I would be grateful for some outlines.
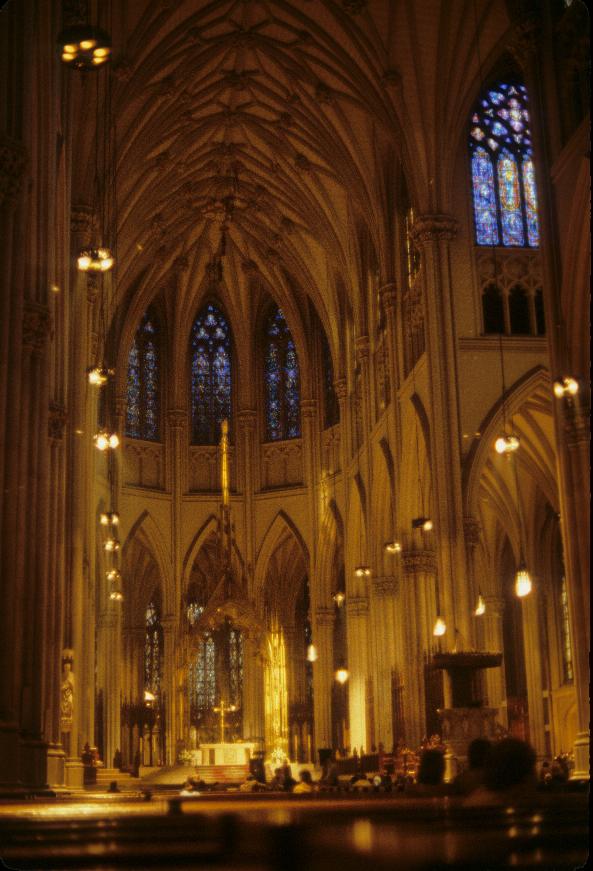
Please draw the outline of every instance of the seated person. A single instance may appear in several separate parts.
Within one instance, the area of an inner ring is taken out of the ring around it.
[[[299,775],[300,779],[300,782],[296,783],[292,791],[295,794],[304,794],[313,792],[314,786],[311,775],[311,772],[307,770],[302,770]]]
[[[431,748],[424,750],[421,756],[416,783],[405,787],[405,794],[415,797],[434,797],[446,794],[446,788],[443,780],[445,768],[444,754],[440,750]]]
[[[274,775],[269,784],[267,785],[270,790],[284,790],[284,779],[281,767],[274,770]]]
[[[284,791],[290,792],[296,784],[297,782],[292,776],[291,767],[289,763],[285,762],[281,769],[282,774],[284,783],[283,786]]]
[[[484,772],[487,758],[492,746],[490,740],[483,738],[477,738],[470,743],[468,749],[468,765],[466,769],[457,775],[453,783],[453,790],[456,794],[467,795],[483,784]]]
[[[239,791],[244,792],[252,792],[257,790],[258,784],[256,779],[253,774],[248,774],[245,781],[239,786]]]
[[[188,778],[185,782],[180,792],[180,796],[190,796],[199,794],[194,788],[194,784],[192,779]]]
[[[468,806],[483,806],[505,804],[509,802],[525,804],[531,804],[537,800],[537,780],[535,768],[536,754],[532,747],[526,742],[513,738],[506,738],[493,745],[486,762],[483,785],[479,787],[465,799],[464,804]]]
[[[366,776],[362,771],[359,771],[355,774],[354,774],[350,781],[350,788],[358,790],[364,790],[371,789],[372,785]]]

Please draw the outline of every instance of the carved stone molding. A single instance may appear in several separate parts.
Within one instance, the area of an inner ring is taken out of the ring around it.
[[[370,342],[368,336],[361,336],[356,339],[354,344],[356,353],[358,360],[364,360],[368,359],[370,351]]]
[[[334,608],[318,607],[315,612],[316,622],[317,626],[332,627],[335,620]]]
[[[482,530],[480,522],[475,518],[471,516],[464,516],[463,521],[464,535],[467,547],[475,548],[479,544],[481,532]]]
[[[67,416],[67,411],[61,404],[52,402],[49,406],[48,425],[48,434],[49,438],[55,441],[60,441],[63,437]]]
[[[252,409],[242,409],[237,414],[238,425],[244,429],[254,429],[257,421],[257,412]]]
[[[411,232],[412,239],[417,243],[425,243],[434,241],[451,240],[456,237],[458,230],[458,222],[454,217],[443,214],[425,214],[417,217],[414,222]]]
[[[434,551],[424,550],[419,551],[404,551],[401,555],[401,559],[403,571],[405,575],[424,574],[436,574],[437,566],[436,555]]]
[[[383,577],[374,577],[372,580],[372,586],[374,595],[379,598],[383,598],[389,596],[395,596],[398,592],[398,588],[397,579],[393,576],[385,576]]]
[[[0,134],[0,206],[14,202],[20,192],[27,162],[27,153],[22,143]]]
[[[101,287],[101,282],[102,280],[97,273],[86,272],[86,279],[87,299],[90,304],[93,304],[97,298]]]
[[[42,353],[46,346],[49,336],[51,325],[50,313],[46,306],[29,301],[25,303],[23,315],[22,340],[25,349],[39,353]]]
[[[347,611],[350,616],[364,616],[368,615],[369,603],[368,597],[364,596],[359,596],[355,597],[348,597],[346,603]]]
[[[392,282],[383,286],[379,290],[380,300],[385,312],[392,308],[394,309],[397,303],[397,288],[396,284]]]
[[[334,389],[336,396],[339,402],[346,400],[347,394],[347,383],[345,378],[339,378],[334,381]]]
[[[181,429],[186,425],[188,416],[186,411],[182,409],[168,409],[166,415],[168,425],[172,429]]]
[[[74,244],[82,247],[90,244],[94,227],[94,214],[91,206],[84,204],[77,204],[72,206],[70,217],[70,226],[71,232],[74,238]]]
[[[588,446],[590,439],[590,412],[589,403],[581,401],[577,403],[571,398],[563,400],[563,425],[566,435],[566,443],[568,448],[573,450],[583,446]]]

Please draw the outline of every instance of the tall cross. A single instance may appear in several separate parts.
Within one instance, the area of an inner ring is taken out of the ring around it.
[[[225,713],[231,713],[237,710],[237,705],[225,705],[224,699],[222,699],[219,706],[213,707],[213,711],[220,714],[220,743],[223,744],[225,743]]]

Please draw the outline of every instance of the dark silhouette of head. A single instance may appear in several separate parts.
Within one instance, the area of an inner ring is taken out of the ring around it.
[[[482,738],[476,738],[468,745],[468,764],[470,769],[481,769],[485,767],[492,745],[489,740]]]
[[[434,749],[428,749],[423,752],[421,758],[418,771],[418,783],[426,785],[437,785],[441,783],[444,775],[445,767],[444,757],[441,751]]]
[[[311,785],[312,785],[312,780],[311,773],[310,771],[305,769],[300,772],[300,778],[301,782]]]
[[[485,768],[484,781],[486,787],[494,791],[502,791],[527,782],[535,776],[536,754],[532,747],[526,742],[513,738],[505,738],[492,746]]]

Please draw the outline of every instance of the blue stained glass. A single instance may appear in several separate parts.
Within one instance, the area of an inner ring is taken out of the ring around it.
[[[504,246],[524,246],[523,220],[522,219],[518,168],[515,158],[508,152],[503,152],[499,158],[497,170],[498,176],[503,242]]]
[[[130,437],[156,441],[159,437],[160,397],[160,363],[159,330],[158,322],[152,313],[146,312],[137,330],[128,358],[126,429],[126,435]]]
[[[491,158],[483,148],[477,148],[472,159],[472,172],[474,209],[477,243],[483,245],[493,245],[499,243],[499,236],[496,215],[496,200],[493,168]]]
[[[265,325],[266,344],[264,362],[265,380],[267,437],[270,441],[298,437],[300,433],[300,382],[298,360],[294,343],[283,314],[279,308],[274,308],[270,314]]]
[[[222,313],[212,304],[208,304],[197,317],[192,329],[191,342],[191,396],[192,418],[192,443],[197,444],[217,444],[220,437],[220,425],[223,419],[231,420],[231,335],[228,323]]]
[[[535,247],[539,245],[539,232],[537,208],[537,198],[535,177],[533,161],[528,157],[523,163],[523,179],[528,237],[530,246]]]
[[[501,83],[488,90],[480,100],[477,110],[472,113],[469,134],[469,143],[472,160],[472,179],[476,242],[480,245],[502,244],[506,246],[523,246],[538,247],[539,241],[536,189],[531,154],[531,136],[527,103],[527,91],[524,85]]]

